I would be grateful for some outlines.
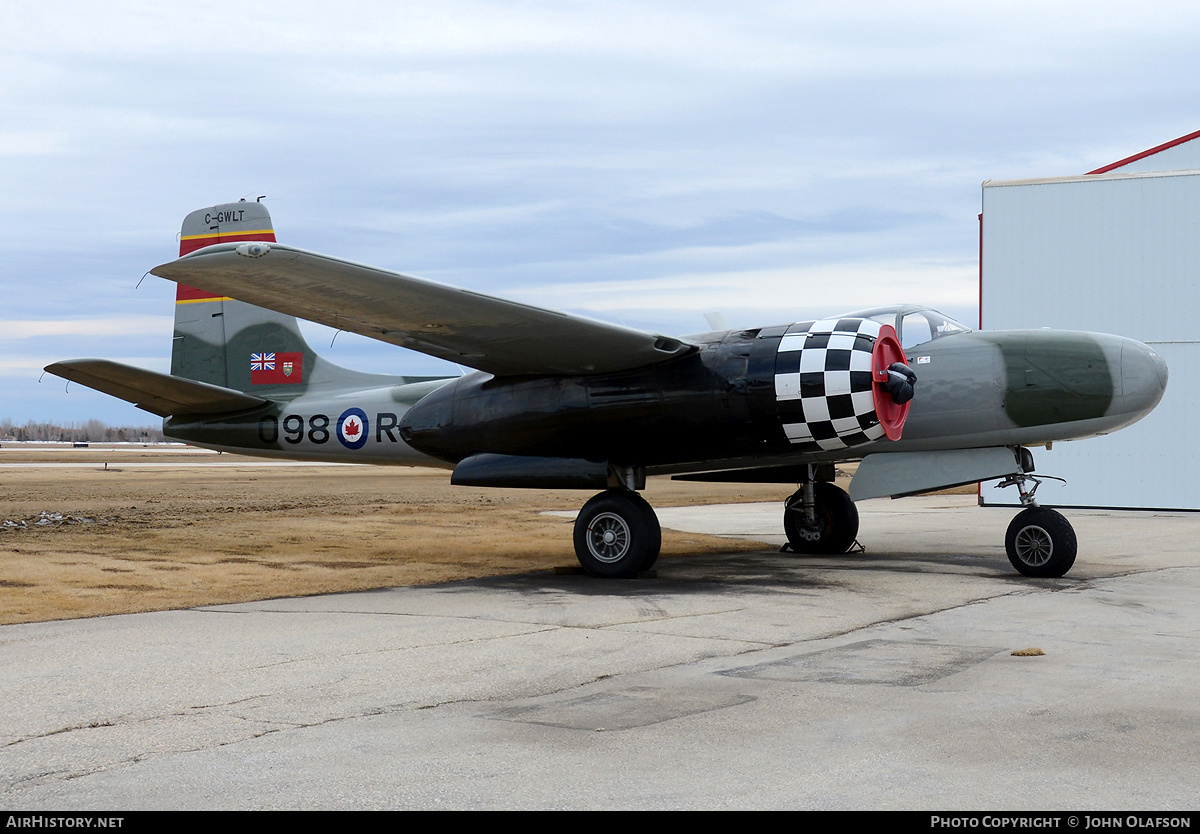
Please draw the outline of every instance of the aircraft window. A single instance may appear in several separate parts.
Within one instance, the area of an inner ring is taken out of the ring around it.
[[[901,338],[903,349],[907,350],[912,347],[929,341],[934,337],[930,322],[922,312],[906,314],[903,318]]]
[[[891,326],[894,328],[896,324],[896,312],[893,310],[889,310],[867,317],[883,325]]]
[[[926,309],[925,314],[930,323],[932,330],[933,338],[937,338],[957,333],[968,332],[972,330],[970,327],[934,311]]]
[[[905,350],[935,339],[958,333],[969,332],[971,328],[933,310],[925,309],[905,314],[903,318],[902,346]]]
[[[941,337],[960,333],[969,332],[973,329],[930,308],[914,307],[899,307],[878,308],[846,314],[870,319],[879,323],[895,327],[900,336],[904,350]]]

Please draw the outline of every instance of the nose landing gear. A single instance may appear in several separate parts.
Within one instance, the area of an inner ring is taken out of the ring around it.
[[[1010,522],[1005,539],[1006,552],[1012,566],[1022,575],[1043,578],[1056,578],[1065,575],[1073,565],[1077,555],[1077,537],[1070,522],[1058,511],[1038,505],[1034,496],[1042,481],[1030,474],[1033,470],[1032,454],[1023,447],[1017,451],[1023,472],[1009,476],[997,485],[997,489],[1016,485],[1024,509]]]

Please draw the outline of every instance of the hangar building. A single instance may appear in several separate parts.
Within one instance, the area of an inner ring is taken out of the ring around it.
[[[1153,347],[1166,361],[1172,375],[1160,406],[1137,425],[1105,437],[1053,445],[1052,451],[1034,449],[1038,472],[1067,478],[1065,487],[1048,480],[1041,488],[1037,499],[1050,506],[1200,509],[1200,440],[1196,425],[1200,407],[1200,387],[1193,380],[1200,363],[1200,280],[1200,131],[1196,132],[1080,176],[983,182],[980,254],[980,325],[990,330],[1043,327],[1106,332],[1135,338]],[[980,492],[982,504],[1013,504],[1016,497],[985,484]]]

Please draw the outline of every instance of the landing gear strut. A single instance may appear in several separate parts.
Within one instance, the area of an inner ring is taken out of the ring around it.
[[[1055,510],[1039,506],[1034,497],[1041,480],[1030,474],[1034,469],[1032,456],[1027,449],[1021,447],[1017,452],[1024,472],[1008,476],[997,487],[1017,486],[1021,502],[1026,508],[1013,519],[1008,528],[1005,539],[1006,551],[1010,562],[1019,573],[1030,577],[1055,578],[1065,575],[1073,565],[1077,554],[1077,538],[1069,521]]]
[[[661,528],[653,509],[639,494],[627,488],[614,488],[596,495],[584,505],[575,523],[574,532],[574,545],[577,558],[585,571],[594,577],[617,578],[632,577],[649,569],[657,559],[661,546]]]
[[[810,478],[785,502],[784,527],[792,551],[803,554],[835,554],[847,552],[855,542],[859,524],[857,509],[847,493],[828,481],[815,481],[815,467],[810,466]]]

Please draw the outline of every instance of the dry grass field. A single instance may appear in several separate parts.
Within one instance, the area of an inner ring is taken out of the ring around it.
[[[0,451],[0,465],[31,462],[88,464],[82,467],[0,468],[0,623],[7,624],[426,583],[577,565],[571,543],[572,521],[542,514],[546,510],[578,510],[589,492],[452,488],[446,471],[366,466],[261,465],[253,459],[130,447],[55,450],[5,445]],[[788,485],[693,484],[653,478],[645,495],[656,506],[783,500],[795,488]],[[761,544],[663,530],[663,558],[761,548]]]

